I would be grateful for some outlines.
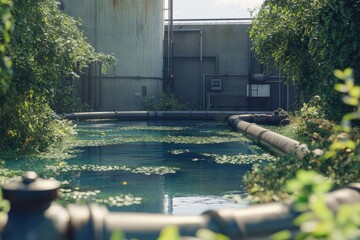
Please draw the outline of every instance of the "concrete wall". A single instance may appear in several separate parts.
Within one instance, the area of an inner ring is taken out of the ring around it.
[[[251,23],[233,23],[221,24],[217,23],[207,24],[181,24],[177,23],[174,25],[173,58],[174,93],[181,102],[195,101],[203,110],[212,110],[271,111],[280,107],[285,109],[292,104],[287,101],[287,92],[289,89],[289,97],[293,92],[292,88],[288,88],[283,83],[279,83],[279,76],[258,81],[254,80],[253,74],[260,73],[266,69],[257,62],[255,55],[251,52],[251,44],[248,32],[251,26]],[[247,97],[247,84],[268,84],[270,87],[270,97]],[[211,90],[211,84],[212,79],[221,79],[221,90]],[[167,60],[167,43],[165,40],[165,47],[164,56]]]
[[[94,111],[113,111],[144,110],[144,102],[147,98],[160,96],[163,90],[164,72],[168,71],[167,60],[167,53],[168,41],[164,37],[164,0],[62,0],[62,7],[66,13],[82,21],[82,29],[89,41],[99,52],[112,53],[119,60],[116,65],[109,68],[106,74],[100,74],[100,66],[92,66],[75,85],[83,101],[89,104]],[[290,108],[293,102],[287,100],[289,96],[294,96],[293,88],[288,87],[281,82],[278,76],[279,71],[270,66],[261,66],[252,52],[248,33],[251,23],[217,23],[179,24],[175,21],[173,39],[173,83],[175,96],[182,102],[195,102],[201,110],[236,111],[271,111],[280,107],[286,109]],[[248,84],[266,84],[270,86],[270,97],[247,97],[247,88]],[[261,80],[255,80],[252,75],[261,72],[271,73],[272,77]],[[210,87],[213,79],[221,79],[221,89],[214,90]]]
[[[92,84],[97,86],[96,93],[92,94],[89,104],[96,110],[139,110],[143,108],[143,104],[146,96],[158,96],[162,93],[163,70],[163,62],[164,6],[164,0],[62,0],[64,11],[75,18],[80,18],[83,24],[82,28],[90,43],[100,52],[113,54],[117,58],[118,62],[115,66],[110,67],[106,74],[98,74],[99,78],[96,84]],[[92,78],[90,82],[95,82]]]

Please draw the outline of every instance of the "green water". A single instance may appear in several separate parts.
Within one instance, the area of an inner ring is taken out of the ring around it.
[[[62,202],[86,203],[93,202],[106,205],[111,211],[124,211],[196,215],[210,209],[227,208],[241,208],[247,206],[246,193],[242,185],[242,177],[252,166],[254,162],[263,162],[272,158],[239,133],[231,132],[225,124],[214,122],[182,121],[171,122],[160,121],[156,122],[79,122],[77,128],[79,132],[76,143],[75,154],[67,160],[55,161],[36,160],[30,161],[6,161],[6,167],[11,169],[36,170],[44,177],[54,177],[62,182]]]

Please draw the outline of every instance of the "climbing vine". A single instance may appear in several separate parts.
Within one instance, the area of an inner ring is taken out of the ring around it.
[[[0,94],[0,148],[43,150],[47,149],[51,143],[59,141],[71,132],[71,126],[57,119],[53,109],[55,104],[53,99],[62,99],[57,96],[62,94],[64,89],[63,80],[70,78],[76,79],[80,74],[83,68],[95,62],[109,63],[115,61],[112,56],[96,53],[93,47],[87,43],[85,38],[79,29],[77,21],[60,11],[58,6],[59,2],[52,0],[41,0],[37,1],[25,0],[14,0],[12,15],[16,23],[14,30],[11,34],[10,48],[9,55],[12,61],[12,69],[13,73],[11,81],[2,81],[3,89],[7,89]],[[4,42],[9,41],[4,36]]]
[[[328,118],[336,120],[340,119],[344,112],[350,111],[348,107],[340,102],[340,94],[332,92],[332,87],[338,80],[331,75],[332,69],[343,69],[347,67],[353,68],[355,73],[360,74],[360,37],[357,33],[360,29],[360,0],[338,0],[308,1],[296,0],[292,1],[274,0],[269,0],[264,2],[256,18],[253,22],[253,26],[250,32],[250,36],[253,42],[254,50],[264,64],[270,59],[274,59],[277,66],[285,73],[289,81],[293,81],[300,89],[304,102],[309,101],[314,95],[319,95],[322,100],[322,106]]]

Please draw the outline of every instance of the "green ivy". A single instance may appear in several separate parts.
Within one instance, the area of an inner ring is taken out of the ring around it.
[[[0,3],[0,14],[1,18],[0,25],[0,33],[1,31],[0,40],[0,95],[6,93],[9,88],[10,84],[10,79],[12,71],[11,70],[12,62],[9,51],[9,47],[11,39],[11,33],[13,29],[14,24],[13,17],[11,12],[13,8],[13,2],[10,0],[2,0]]]
[[[348,112],[350,108],[340,102],[340,94],[334,93],[332,87],[337,81],[331,74],[333,69],[351,67],[360,75],[360,53],[359,49],[360,43],[360,25],[358,20],[360,16],[360,0],[335,0],[311,1],[295,0],[291,1],[275,0],[267,0],[263,4],[258,14],[253,22],[253,26],[250,32],[250,36],[253,41],[254,50],[264,64],[270,59],[274,59],[275,63],[287,77],[289,81],[293,81],[301,92],[303,102],[309,101],[312,96],[319,95],[322,100],[321,105],[328,118],[338,121],[344,113]]]
[[[78,27],[78,22],[59,10],[58,2],[54,0],[41,0],[37,1],[25,0],[14,0],[12,14],[16,24],[9,43],[9,53],[12,60],[12,67],[13,75],[6,92],[0,92],[0,149],[10,148],[16,150],[45,151],[55,142],[61,141],[67,134],[73,132],[70,123],[57,119],[54,110],[63,111],[59,108],[69,107],[69,98],[60,97],[65,95],[63,80],[70,78],[77,78],[81,73],[82,69],[96,62],[102,62],[106,65],[114,62],[114,57],[95,52],[94,48],[88,43]],[[1,68],[2,72],[7,69]]]

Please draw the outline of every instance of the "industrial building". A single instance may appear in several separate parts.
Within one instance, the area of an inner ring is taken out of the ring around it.
[[[105,74],[100,72],[101,65],[93,66],[86,70],[80,80],[74,80],[73,84],[77,89],[81,99],[96,111],[119,111],[144,110],[144,104],[147,98],[158,98],[165,91],[172,91],[181,103],[194,102],[199,106],[199,110],[219,110],[270,111],[280,108],[287,109],[292,105],[294,93],[292,87],[284,84],[280,72],[273,67],[259,65],[251,50],[251,43],[248,32],[251,26],[249,19],[228,19],[216,20],[206,19],[194,21],[190,20],[173,20],[172,15],[172,1],[169,0],[169,9],[164,9],[164,0],[90,0],[61,0],[62,7],[65,12],[77,19],[81,19],[83,32],[95,49],[100,52],[113,54],[118,61],[116,65],[110,67]],[[165,11],[170,11],[169,19],[164,19]]]

